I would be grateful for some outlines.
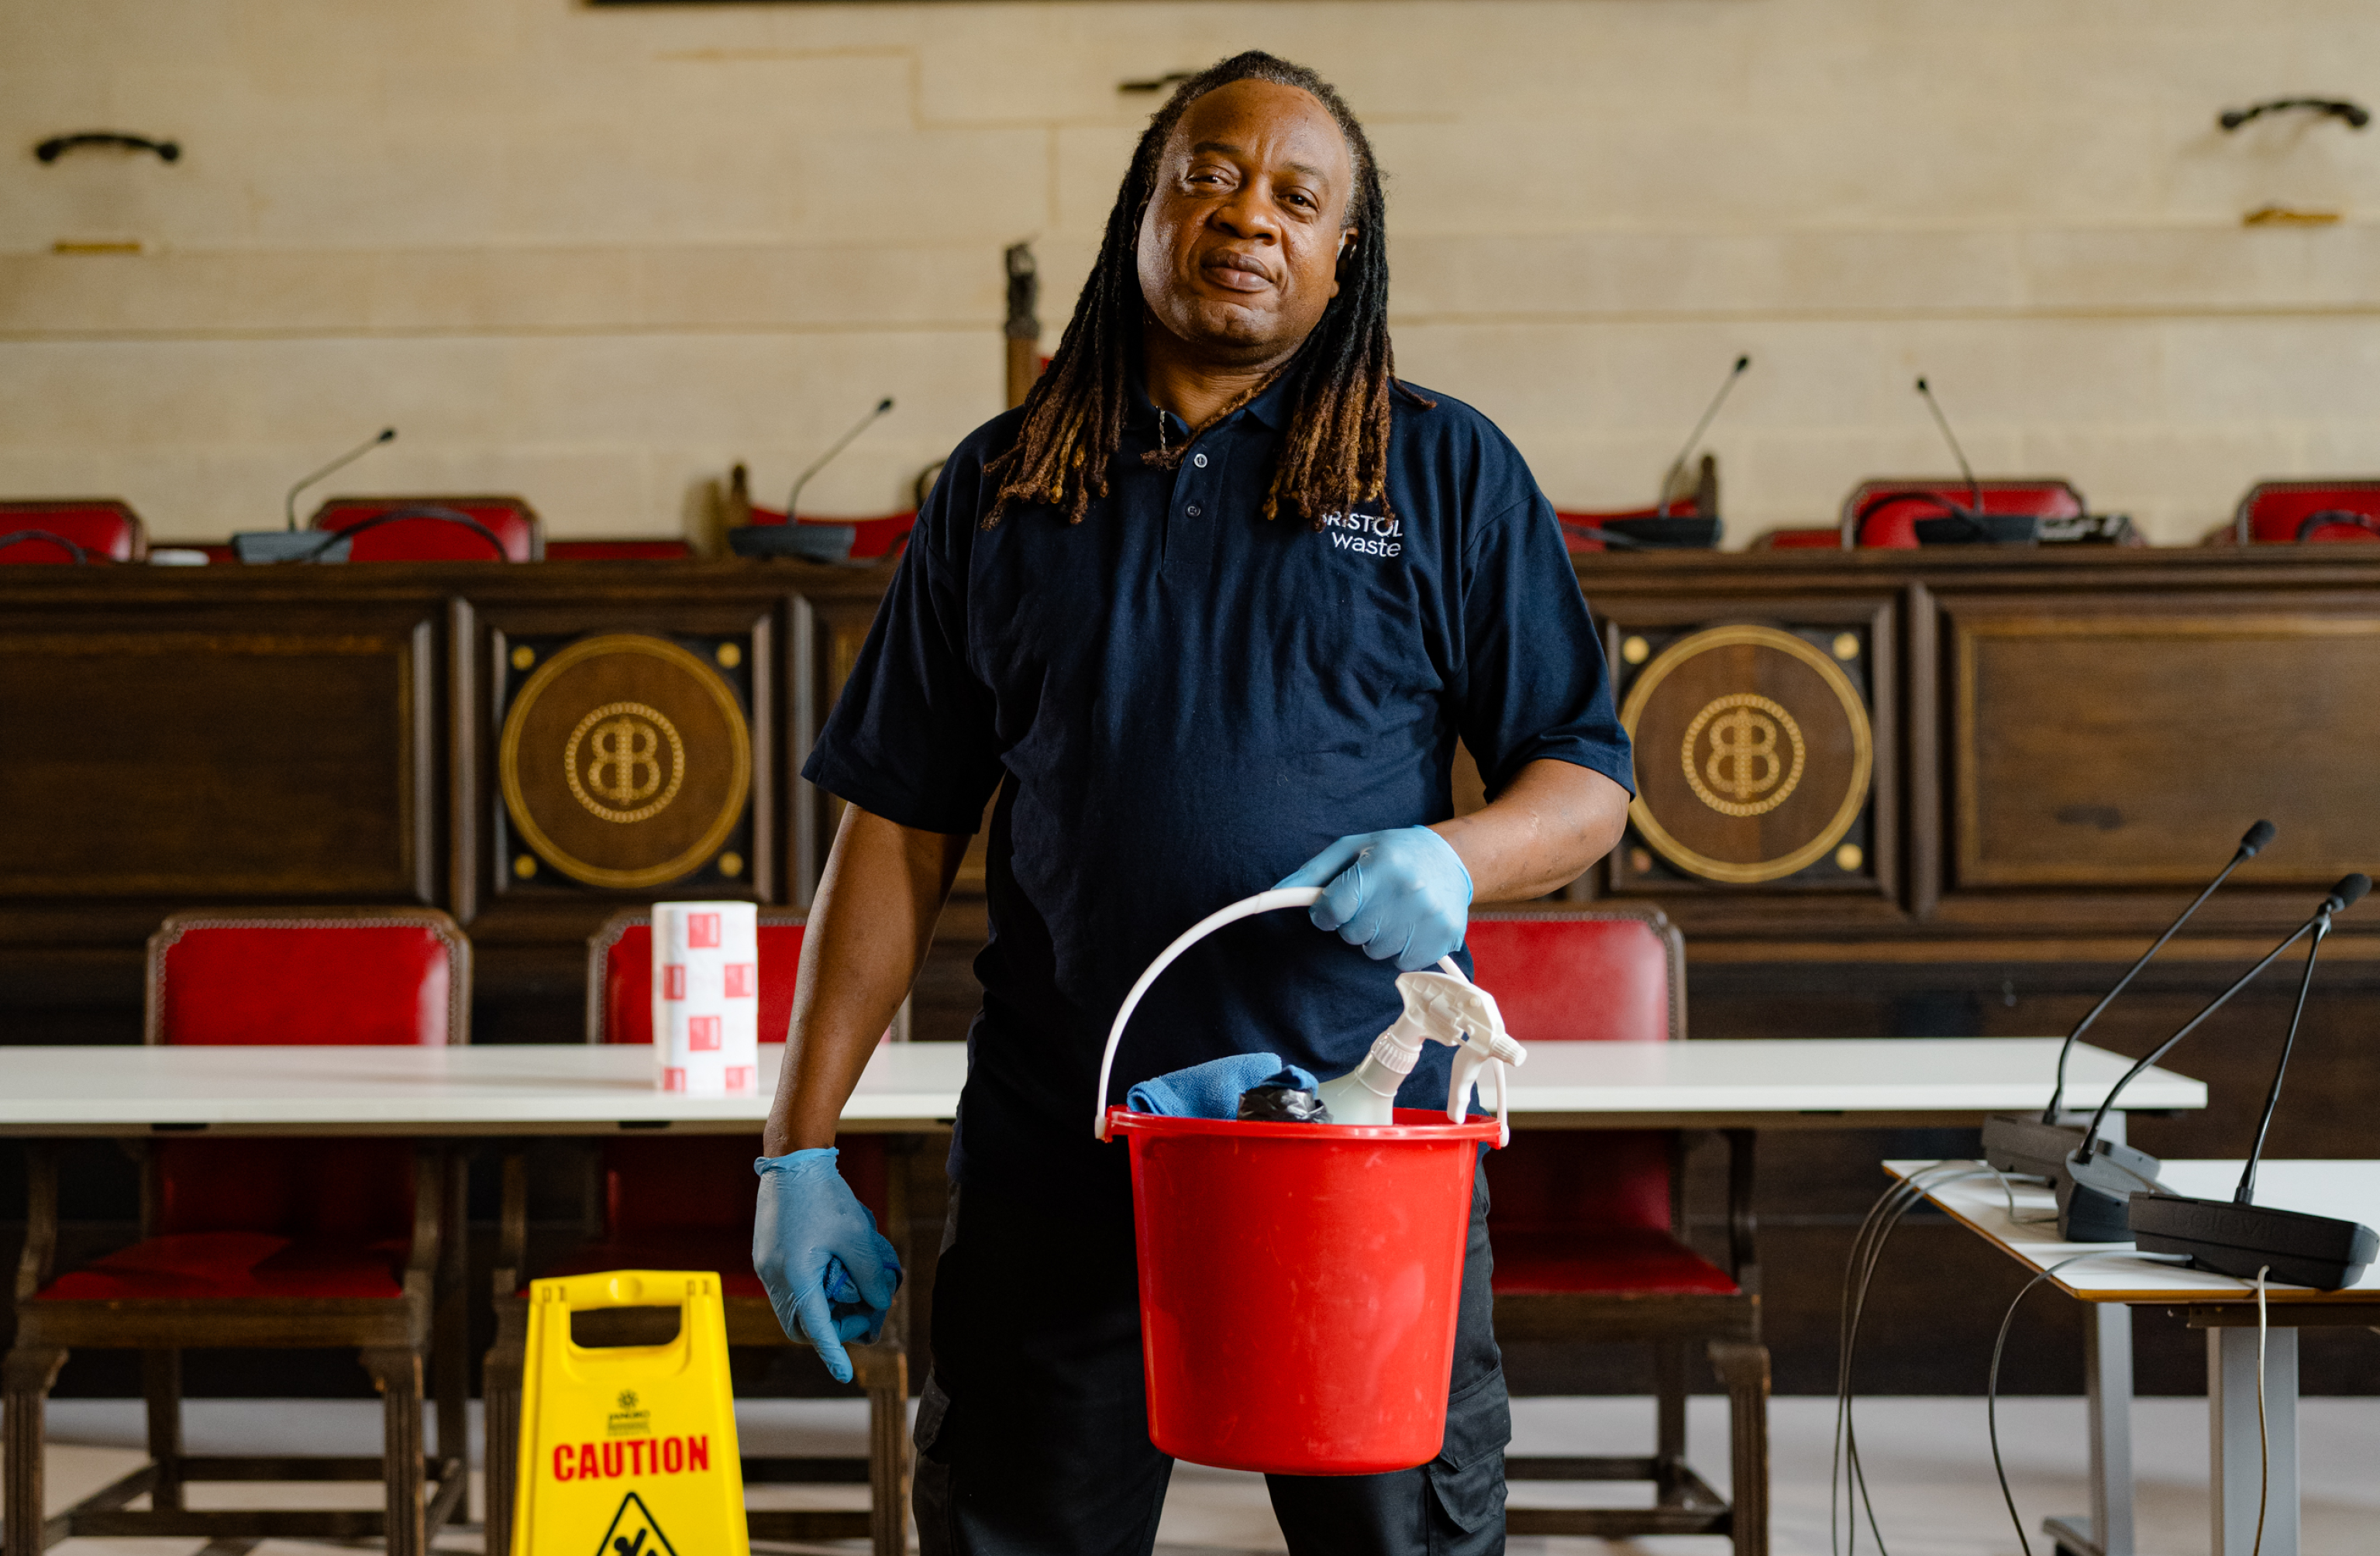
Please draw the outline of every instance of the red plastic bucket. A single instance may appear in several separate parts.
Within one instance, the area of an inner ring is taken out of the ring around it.
[[[1441,1448],[1477,1149],[1499,1137],[1493,1120],[1449,1124],[1441,1113],[1400,1109],[1397,1125],[1363,1127],[1187,1119],[1115,1110],[1106,1122],[1130,1142],[1150,1436],[1161,1452],[1197,1465],[1292,1475],[1359,1475],[1407,1469],[1433,1459]]]

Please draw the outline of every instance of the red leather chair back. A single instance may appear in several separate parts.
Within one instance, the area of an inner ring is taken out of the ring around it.
[[[650,912],[631,909],[614,916],[589,942],[588,1042],[649,1044],[652,1041],[651,1003],[651,936]],[[760,1041],[783,1043],[787,1035],[806,918],[799,911],[764,908],[759,911],[758,942],[759,970],[758,1028]]]
[[[1658,912],[1527,912],[1474,915],[1465,935],[1476,980],[1498,999],[1510,1033],[1525,1045],[1567,1041],[1667,1041],[1685,1039],[1682,940]],[[1670,1131],[1515,1131],[1507,1148],[1488,1154],[1492,1222],[1501,1228],[1534,1231],[1630,1228],[1666,1232],[1671,1222],[1673,1140]]]
[[[147,1040],[152,1043],[218,1045],[448,1045],[468,1041],[469,943],[446,915],[431,910],[357,910],[326,914],[194,912],[169,917],[149,945]],[[167,1140],[155,1145],[152,1236],[246,1233],[294,1240],[253,1270],[315,1295],[386,1296],[412,1239],[414,1144],[399,1138]],[[257,1252],[242,1243],[217,1247],[225,1280],[239,1278]]]
[[[422,909],[357,909],[335,913],[202,911],[172,915],[149,942],[146,1039],[151,1043],[220,1045],[449,1045],[468,1042],[471,973],[468,942],[446,914]]]
[[[0,536],[26,529],[55,535],[86,552],[92,560],[129,562],[144,559],[148,552],[145,532],[139,517],[128,504],[115,499],[0,501]],[[0,547],[0,565],[73,565],[76,557],[64,548],[47,540],[26,539]]]
[[[1477,981],[1496,997],[1510,1031],[1522,1041],[1669,1041],[1684,1038],[1682,943],[1662,915],[1608,912],[1589,913],[1535,912],[1473,916],[1465,934]]]
[[[492,531],[504,545],[504,557],[495,557],[486,539],[467,527],[431,517],[396,519],[358,534],[351,543],[350,562],[381,561],[455,560],[526,562],[544,559],[544,543],[540,520],[525,500],[515,496],[334,498],[323,504],[308,522],[310,529],[345,531],[398,508],[438,508],[464,515]]]
[[[1866,548],[1913,549],[1919,545],[1913,527],[1918,519],[1942,517],[1944,511],[1937,499],[1966,505],[1972,496],[1968,483],[1959,478],[1902,480],[1871,479],[1857,485],[1844,500],[1841,524],[1846,545]],[[2079,517],[2088,511],[2082,495],[2070,483],[2059,478],[1985,479],[1975,483],[1985,513],[2035,516],[2046,518]]]
[[[2251,488],[2240,499],[2235,517],[2234,534],[2240,543],[2380,541],[2380,479],[2262,482]]]

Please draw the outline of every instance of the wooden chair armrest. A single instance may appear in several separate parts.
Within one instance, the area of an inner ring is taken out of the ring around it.
[[[424,1142],[417,1146],[414,1160],[414,1192],[412,1241],[407,1266],[407,1286],[412,1287],[418,1275],[425,1290],[434,1287],[440,1268],[447,1184],[448,1147]]]
[[[1753,1129],[1738,1128],[1725,1131],[1729,1148],[1728,1230],[1730,1271],[1742,1291],[1756,1294],[1759,1290],[1759,1267],[1756,1247],[1757,1226],[1755,1201],[1756,1134]]]
[[[58,1173],[55,1146],[50,1141],[35,1139],[26,1142],[28,1200],[26,1232],[16,1276],[14,1297],[18,1305],[29,1302],[50,1281],[54,1271],[58,1230],[57,1210]]]
[[[502,1161],[502,1195],[497,1242],[491,1279],[495,1297],[501,1301],[516,1295],[525,1275],[528,1209],[527,1149],[516,1143],[505,1149]]]

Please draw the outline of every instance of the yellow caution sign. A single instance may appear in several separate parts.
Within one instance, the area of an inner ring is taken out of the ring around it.
[[[748,1541],[719,1277],[710,1272],[617,1271],[534,1282],[530,1292],[512,1556],[748,1556]],[[677,1307],[682,1313],[675,1338],[661,1345],[584,1347],[573,1341],[570,1317],[577,1310],[629,1307]]]

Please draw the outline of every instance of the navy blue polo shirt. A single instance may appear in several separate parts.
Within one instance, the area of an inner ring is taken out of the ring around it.
[[[1280,384],[1201,436],[1174,472],[1141,463],[1158,443],[1160,413],[1137,393],[1102,499],[1075,526],[1050,506],[1014,506],[992,530],[980,528],[996,491],[983,466],[1012,445],[1021,415],[1006,413],[965,439],[943,468],[851,675],[803,772],[810,782],[891,821],[941,833],[974,833],[995,789],[987,878],[990,937],[975,966],[983,989],[951,1167],[959,1182],[1053,1183],[1120,1170],[1123,1148],[1092,1142],[1093,1095],[1108,1027],[1136,976],[1179,932],[1219,907],[1269,888],[1340,836],[1447,820],[1453,747],[1460,736],[1495,793],[1528,762],[1549,758],[1594,769],[1633,790],[1628,741],[1615,716],[1606,663],[1550,507],[1512,444],[1476,410],[1439,395],[1429,409],[1395,399],[1387,504],[1310,523],[1260,516],[1288,394]],[[1377,963],[1290,911],[1220,930],[1174,966],[1142,1002],[1119,1052],[1110,1100],[1141,1079],[1234,1052],[1273,1051],[1327,1078],[1349,1071],[1400,1010],[1392,963]],[[1443,1107],[1451,1051],[1431,1044],[1401,1100]],[[1167,440],[1178,447],[1187,429],[1167,416]]]

